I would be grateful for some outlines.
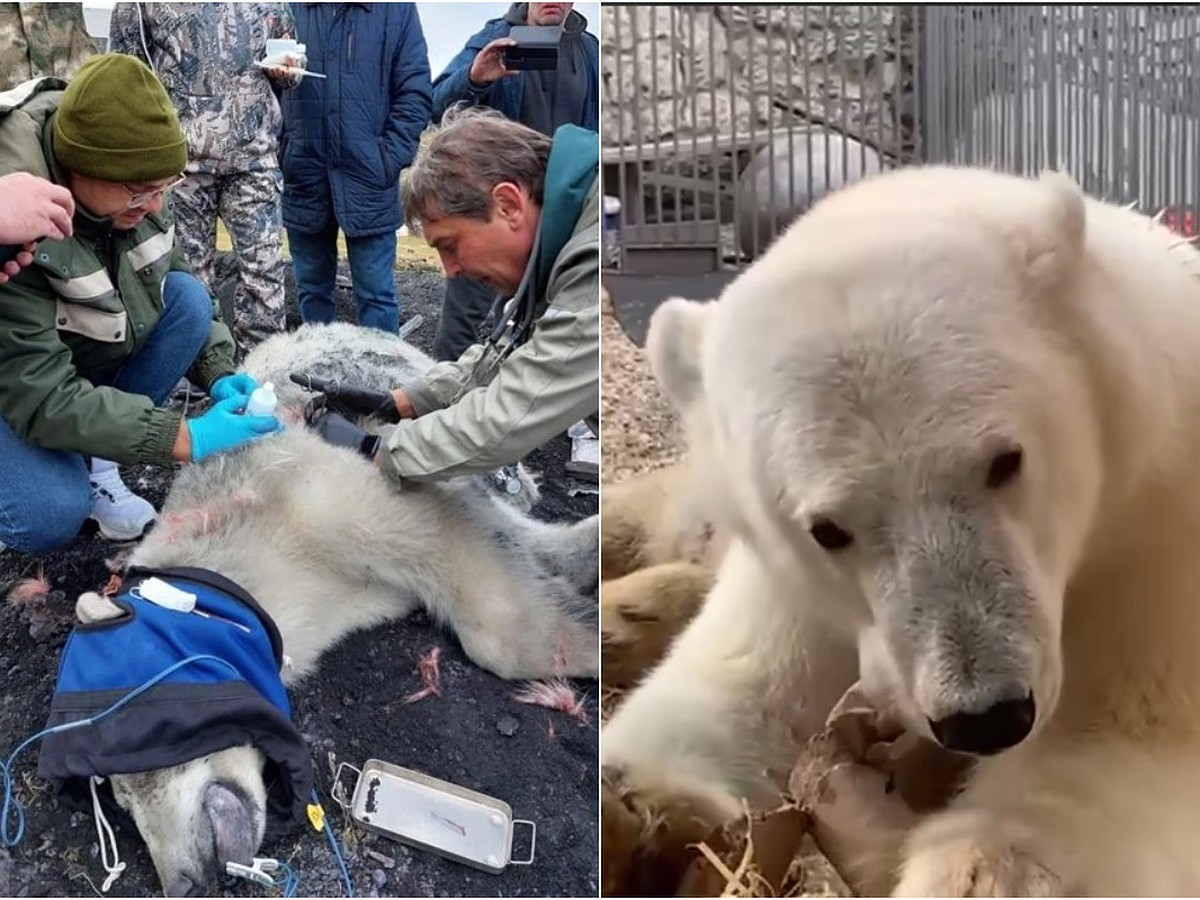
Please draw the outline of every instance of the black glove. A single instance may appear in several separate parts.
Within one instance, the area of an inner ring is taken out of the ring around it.
[[[374,460],[381,443],[381,437],[367,432],[341,415],[326,408],[316,409],[310,414],[306,407],[305,414],[305,421],[315,432],[332,445],[352,449],[369,460]]]
[[[375,416],[388,423],[399,423],[400,416],[391,393],[371,390],[357,386],[344,386],[335,381],[329,382],[306,373],[293,373],[289,376],[293,382],[310,391],[318,392],[307,404],[305,410],[306,421],[312,411],[327,409],[346,417]]]

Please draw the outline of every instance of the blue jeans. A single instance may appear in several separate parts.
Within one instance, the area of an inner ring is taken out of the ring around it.
[[[88,465],[81,454],[42,448],[23,442],[0,416],[0,542],[27,553],[46,553],[65,546],[74,538],[92,510]],[[111,378],[96,381],[129,393],[142,394],[160,406],[194,361],[210,333],[213,317],[213,301],[207,289],[193,276],[182,272],[169,272],[163,286],[164,309],[143,347],[126,361]]]
[[[394,278],[396,235],[392,230],[378,235],[346,239],[354,295],[357,307],[358,324],[383,330],[395,335],[399,328],[399,307],[395,293]],[[289,228],[288,239],[297,285],[300,314],[304,322],[331,323],[335,318],[335,296],[337,265],[337,222],[331,217],[325,227],[316,234],[301,234]]]
[[[481,340],[480,331],[496,298],[497,293],[485,284],[463,276],[446,278],[444,299],[433,349],[433,357],[439,361],[458,360],[467,349]]]

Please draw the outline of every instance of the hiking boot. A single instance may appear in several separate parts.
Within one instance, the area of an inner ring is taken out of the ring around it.
[[[90,478],[93,503],[90,517],[98,523],[101,534],[107,539],[117,541],[131,541],[142,537],[147,528],[156,518],[156,511],[148,501],[132,493],[121,479],[117,465],[112,461],[93,459]]]

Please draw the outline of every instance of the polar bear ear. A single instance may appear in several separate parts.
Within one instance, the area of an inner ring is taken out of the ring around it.
[[[710,304],[673,297],[664,301],[652,315],[647,334],[646,349],[652,369],[671,401],[680,408],[688,406],[700,395],[702,374],[701,361],[701,346]]]
[[[1022,248],[1025,258],[1027,276],[1038,290],[1049,290],[1057,287],[1073,268],[1082,256],[1086,227],[1086,212],[1084,196],[1077,183],[1066,173],[1047,170],[1037,179],[1042,201],[1029,217]]]

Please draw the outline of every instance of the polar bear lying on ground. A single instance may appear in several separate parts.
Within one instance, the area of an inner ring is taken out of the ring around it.
[[[523,491],[515,497],[499,492],[487,477],[458,478],[438,485],[397,488],[360,456],[325,443],[300,425],[225,456],[182,469],[171,490],[157,526],[129,558],[130,567],[206,567],[245,588],[277,624],[290,665],[283,675],[290,686],[313,670],[322,654],[352,631],[402,617],[421,605],[454,632],[472,661],[503,678],[597,677],[597,616],[598,530],[596,516],[571,525],[542,523],[526,514],[536,498],[536,484],[523,472]],[[206,894],[229,860],[247,865],[263,839],[266,817],[263,757],[252,747],[235,747],[171,769],[111,777],[114,798],[130,813],[147,845],[167,895]],[[343,324],[305,327],[263,343],[248,356],[244,368],[261,381],[272,380],[279,391],[281,420],[296,425],[307,396],[288,379],[291,372],[306,371],[318,377],[375,387],[397,384],[432,364],[428,357],[393,335]],[[97,594],[80,598],[80,613],[96,619]]]
[[[899,715],[910,731],[978,758],[966,786],[947,808],[920,821],[889,861],[895,894],[909,896],[1182,895],[1200,894],[1200,601],[1200,490],[1193,486],[1200,425],[1200,254],[1147,216],[1085,198],[1065,175],[1030,180],[979,170],[929,167],[879,176],[836,193],[815,206],[713,304],[669,300],[653,317],[648,345],[657,376],[678,406],[692,413],[691,453],[697,481],[732,538],[703,606],[654,671],[626,699],[602,732],[604,778],[644,816],[721,822],[741,814],[741,800],[770,807],[803,739],[821,728],[834,703],[856,679],[875,705]]]

